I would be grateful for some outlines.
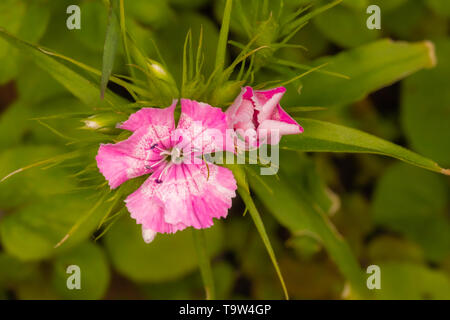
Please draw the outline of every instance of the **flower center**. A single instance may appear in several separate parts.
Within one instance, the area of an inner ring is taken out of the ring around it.
[[[153,150],[155,149],[161,152],[159,154],[163,158],[149,166],[146,166],[147,169],[152,169],[162,164],[163,168],[161,172],[155,180],[156,183],[162,183],[163,181],[162,179],[172,165],[177,165],[183,163],[184,157],[189,154],[184,154],[182,149],[178,147],[174,147],[171,149],[163,149],[158,146],[158,144],[153,144],[150,149]]]
[[[183,151],[179,148],[176,147],[172,148],[172,149],[170,153],[169,160],[169,161],[175,164],[179,164],[183,162],[184,157],[183,155]]]

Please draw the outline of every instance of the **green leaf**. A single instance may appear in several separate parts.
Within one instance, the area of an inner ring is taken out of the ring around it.
[[[101,247],[90,242],[85,242],[71,250],[58,255],[52,262],[53,266],[52,275],[52,284],[58,294],[67,299],[101,299],[104,295],[108,287],[110,278],[110,272],[106,256]],[[67,273],[67,267],[74,264],[80,268],[80,289],[72,290],[68,289],[67,284],[68,278],[72,275]]]
[[[376,224],[403,234],[418,244],[423,248],[425,257],[434,261],[440,261],[446,257],[450,251],[450,221],[446,215],[446,211],[449,205],[449,193],[445,178],[419,169],[401,164],[396,164],[388,169],[378,182],[375,190],[372,210],[374,220]]]
[[[441,271],[431,269],[424,266],[404,263],[387,263],[380,264],[381,276],[381,290],[374,290],[378,299],[411,300],[427,300],[431,299],[444,300],[450,299],[450,281],[447,274]]]
[[[13,286],[18,283],[25,281],[36,275],[37,269],[37,264],[33,263],[28,263],[21,261],[14,257],[4,252],[0,252],[0,288]]]
[[[391,0],[387,1],[381,0],[371,0],[370,2],[371,6],[372,4],[380,6],[381,12],[388,12],[392,11],[396,9],[402,5],[406,2],[411,2],[407,0]]]
[[[232,7],[232,0],[226,0],[224,12],[220,31],[218,43],[217,47],[215,67],[218,70],[219,74],[222,72],[225,62],[226,53],[226,49],[228,41],[228,36],[230,24],[231,15]]]
[[[424,31],[423,25],[424,27],[423,21],[427,20],[427,25],[432,25],[435,23],[433,22],[427,19],[426,15],[431,13],[427,10],[423,1],[412,1],[410,0],[406,1],[393,11],[385,10],[381,6],[382,14],[382,29],[386,28],[392,36],[399,39],[410,40],[429,39],[419,34]],[[436,21],[441,20],[433,17]],[[409,14],[405,14],[406,11]]]
[[[349,76],[350,80],[339,78],[317,73],[310,74],[303,81],[303,88],[301,96],[295,99],[297,104],[319,106],[332,106],[346,104],[362,99],[368,94],[397,81],[421,69],[433,67],[436,62],[433,45],[429,42],[408,43],[404,42],[396,42],[389,40],[382,40],[344,52],[330,58],[319,59],[313,65],[320,65],[324,63],[328,63],[326,70]]]
[[[81,11],[81,30],[68,30],[66,26],[68,15],[65,13],[69,3],[62,1],[56,2],[52,2],[52,11],[59,14],[52,14],[48,28],[49,31],[45,33],[44,37],[36,44],[45,48],[50,48],[55,52],[65,55],[101,70],[102,58],[102,51],[104,43],[107,23],[107,11],[102,1],[83,1],[79,4]],[[85,5],[88,11],[82,9]]]
[[[68,177],[68,173],[61,168],[54,168],[46,170],[30,170],[14,176],[0,183],[0,208],[5,209],[12,209],[17,206],[36,200],[43,198],[50,198],[56,195],[68,192],[75,187],[74,182]],[[0,155],[0,177],[2,178],[21,167],[44,160],[63,153],[62,149],[49,146],[22,146],[4,150]]]
[[[330,123],[316,120],[302,118],[297,120],[304,127],[304,133],[299,135],[285,136],[280,143],[280,148],[290,150],[295,150],[307,152],[332,152],[363,153],[378,154],[392,157],[416,166],[424,168],[428,170],[445,174],[449,174],[449,172],[441,168],[438,164],[431,160],[397,145],[361,131]]]
[[[50,257],[71,247],[79,243],[87,238],[95,228],[99,221],[98,213],[85,222],[81,228],[61,246],[55,249],[55,245],[62,239],[67,232],[80,218],[93,205],[87,194],[77,194],[73,193],[69,195],[56,195],[43,200],[32,202],[24,206],[3,218],[0,225],[0,231],[1,241],[6,251],[22,260],[39,260]],[[42,185],[35,184],[35,188],[39,188],[46,189]]]
[[[304,154],[299,152],[294,152],[282,150],[280,153],[280,159],[282,159],[282,171],[286,173],[287,181],[294,182],[294,185],[299,188],[308,192],[308,195],[326,214],[331,215],[335,213],[339,208],[340,202],[338,197],[328,189],[322,178],[319,174],[315,165],[315,162]]]
[[[119,37],[119,23],[118,18],[116,12],[118,8],[118,0],[110,0],[109,16],[108,27],[107,26],[106,36],[103,53],[103,63],[102,70],[101,83],[100,87],[102,100],[103,99],[108,82],[113,70],[114,62],[117,52],[117,45]]]
[[[30,118],[31,111],[27,104],[23,101],[16,101],[8,107],[5,111],[0,114],[0,147],[4,150],[10,147],[17,145],[20,141],[26,129],[29,127],[30,123],[22,119],[26,118]]]
[[[27,3],[27,9],[25,14],[26,18],[23,21],[19,30],[18,29],[17,37],[33,43],[38,41],[44,34],[47,28],[50,18],[50,10],[47,4],[37,1]]]
[[[281,284],[286,299],[289,300],[289,295],[280,269],[273,249],[262,220],[260,215],[256,207],[250,194],[249,189],[247,182],[245,178],[245,172],[241,168],[237,166],[232,166],[233,173],[237,181],[239,194],[244,202],[250,214],[260,236],[269,255]]]
[[[158,234],[152,243],[146,244],[142,238],[141,231],[141,226],[136,224],[134,220],[127,216],[118,220],[104,236],[105,243],[113,264],[116,270],[128,278],[136,282],[155,283],[163,282],[182,277],[195,270],[198,266],[198,262],[196,250],[192,239],[191,230],[180,231],[174,234]],[[208,245],[208,256],[211,257],[219,251],[223,242],[223,235],[220,223],[216,221],[215,225],[205,231]]]
[[[87,105],[91,107],[98,107],[101,103],[97,86],[71,69],[48,55],[48,51],[42,48],[33,45],[17,38],[0,27],[0,37],[6,40],[24,53],[29,54],[40,67],[51,75],[67,89],[73,94]],[[106,92],[105,100],[111,105],[123,103],[122,99],[110,92]]]
[[[132,1],[125,1],[125,11],[139,22],[145,25],[149,25],[154,28],[161,29],[161,27],[166,27],[171,23],[172,19],[172,12],[167,0],[154,0],[150,1],[146,0],[134,0]],[[176,20],[173,20],[175,24],[176,24]]]
[[[450,150],[449,146],[450,136],[450,91],[447,84],[443,79],[447,79],[450,74],[450,40],[436,41],[437,62],[438,61],[437,67],[431,70],[424,70],[406,79],[402,88],[402,111],[401,116],[402,124],[408,139],[415,150],[435,159],[446,166],[450,166]]]
[[[401,262],[424,263],[424,256],[422,248],[417,244],[406,239],[401,235],[394,235],[384,234],[377,237],[371,241],[367,248],[367,254],[370,260],[370,261],[383,262]],[[389,247],[389,251],[385,249]]]
[[[287,30],[281,33],[282,37],[288,35],[288,39],[293,36],[292,32],[296,33],[300,27],[300,30],[306,23],[314,17],[318,16],[319,17],[325,14],[325,12],[340,4],[344,0],[333,0],[335,1],[326,2],[322,1],[321,6],[305,14],[284,26]],[[286,38],[284,41],[287,42]],[[302,11],[305,9],[301,9]],[[287,34],[291,34],[290,36]],[[334,11],[333,12],[334,15]]]
[[[64,112],[71,113],[84,113],[89,114],[91,110],[74,97],[67,94],[62,87],[62,95],[41,101],[42,97],[48,94],[55,94],[55,92],[42,92],[43,96],[31,97],[27,95],[23,98],[22,97],[7,108],[0,116],[0,147],[5,149],[16,146],[22,142],[50,145],[56,143],[60,143],[65,140],[44,126],[48,124],[55,130],[62,132],[67,136],[77,138],[93,138],[86,132],[79,129],[81,122],[77,119],[72,119],[61,117],[57,119],[45,120],[44,125],[33,119],[47,116],[51,117]],[[45,91],[47,86],[36,85],[35,90],[41,88]],[[19,161],[24,165],[30,164]],[[59,149],[60,153],[65,152]],[[32,89],[26,88],[27,91]]]
[[[306,232],[320,239],[331,257],[335,262],[342,273],[350,283],[352,288],[356,294],[361,297],[367,297],[368,293],[365,284],[365,277],[356,258],[348,245],[329,220],[325,213],[311,200],[307,192],[303,191],[299,185],[290,184],[288,178],[280,173],[280,177],[273,175],[260,175],[255,167],[247,166],[248,177],[251,188],[260,200],[269,210],[279,222],[282,225],[290,230],[294,235]]]
[[[137,80],[136,71],[132,66],[132,61],[129,48],[129,40],[127,36],[127,31],[125,13],[124,0],[119,0],[120,24],[120,29],[122,42],[125,53],[126,59],[127,64],[129,65],[129,70],[131,75],[135,80],[136,78]],[[136,29],[138,30],[142,30],[136,23]]]
[[[317,16],[314,20],[315,26],[330,40],[341,47],[348,48],[356,47],[375,40],[380,36],[380,30],[371,30],[366,27],[366,21],[369,16],[366,12],[367,5],[358,5],[351,8],[347,6],[338,6]],[[348,0],[343,2],[344,4],[348,3]]]
[[[174,5],[175,6],[185,9],[191,9],[200,7],[204,5],[209,1],[207,0],[169,0],[169,3]]]
[[[17,92],[20,99],[26,101],[31,104],[32,103],[39,102],[60,95],[68,94],[67,90],[47,73],[43,73],[42,70],[31,61],[28,61],[23,67],[27,72],[20,73],[16,79]]]
[[[450,17],[450,4],[448,1],[434,0],[425,0],[426,5],[431,9],[438,15],[440,15],[446,17]]]
[[[15,0],[4,0],[0,5],[0,26],[21,38],[31,42],[36,42],[42,37],[48,25],[50,14],[50,10],[45,4],[37,2],[26,3],[25,1]],[[18,51],[3,40],[0,40],[0,58],[3,62],[0,66],[0,83],[4,83],[17,76],[22,68],[21,62],[25,59],[18,55]]]
[[[187,11],[180,14],[177,18],[177,23],[171,24],[155,34],[157,45],[160,50],[170,72],[177,80],[181,80],[182,70],[182,57],[183,47],[187,32],[191,29],[192,37],[192,48],[198,48],[201,30],[203,30],[202,50],[204,59],[203,64],[203,76],[213,72],[215,68],[215,56],[217,49],[219,34],[218,30],[214,22],[209,18],[194,12]],[[171,38],[171,42],[166,40]]]
[[[88,114],[93,111],[76,98],[65,92],[65,94],[41,102],[37,102],[33,104],[28,103],[28,107],[32,114],[26,118],[28,141],[39,144],[60,144],[68,141],[45,126],[50,126],[55,131],[69,137],[76,139],[92,139],[93,137],[91,133],[84,130],[79,130],[82,124],[79,118],[61,117],[53,119],[51,117],[63,114]],[[49,119],[42,119],[42,124],[35,118],[44,118],[49,117]],[[28,116],[25,112],[24,117]],[[65,152],[62,149],[61,153]]]
[[[203,230],[193,230],[192,232],[198,260],[203,282],[205,287],[206,297],[207,300],[215,300],[215,288],[213,275],[210,262],[208,255],[206,238]]]
[[[111,14],[108,21],[108,11],[104,1],[83,1],[80,5],[82,23],[81,24],[81,30],[72,31],[77,39],[87,48],[88,48],[99,55],[104,47],[105,39],[105,35],[108,31],[108,25],[111,21]]]
[[[366,8],[368,4],[368,0],[346,0],[343,4],[344,6],[355,9],[361,9]]]

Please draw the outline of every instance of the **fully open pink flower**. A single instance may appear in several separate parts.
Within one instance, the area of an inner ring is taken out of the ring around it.
[[[141,187],[126,198],[126,205],[133,218],[141,225],[145,242],[151,242],[157,233],[173,233],[191,226],[197,229],[211,227],[214,218],[226,217],[237,187],[232,172],[228,169],[212,164],[208,164],[200,157],[204,154],[225,150],[227,122],[225,114],[219,109],[203,103],[181,99],[181,115],[176,130],[175,128],[174,111],[177,101],[166,109],[144,108],[133,114],[120,127],[133,132],[128,139],[115,144],[104,144],[100,146],[96,159],[98,167],[108,181],[111,188],[116,188],[126,180],[146,174],[151,174]],[[220,137],[215,137],[208,132],[213,132]]]
[[[284,87],[280,87],[264,91],[255,90],[248,86],[243,88],[240,94],[226,112],[228,119],[228,127],[234,130],[239,138],[245,141],[246,148],[253,147],[258,147],[261,143],[274,144],[278,144],[282,135],[298,134],[303,132],[303,128],[282,109],[279,103],[286,90]]]

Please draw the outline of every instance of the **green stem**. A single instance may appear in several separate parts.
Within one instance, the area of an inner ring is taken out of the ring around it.
[[[206,239],[205,235],[204,230],[193,230],[192,234],[193,234],[194,243],[197,253],[198,260],[202,278],[204,284],[206,295],[207,300],[215,300],[215,293],[214,280],[211,266],[207,251]]]

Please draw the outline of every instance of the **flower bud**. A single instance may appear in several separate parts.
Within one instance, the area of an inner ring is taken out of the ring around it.
[[[116,134],[121,131],[117,128],[117,124],[124,120],[124,116],[122,116],[116,113],[110,112],[106,112],[102,113],[96,114],[81,120],[85,124],[81,129],[97,131],[102,133],[109,134]]]
[[[147,66],[149,73],[148,78],[149,76],[149,82],[150,86],[154,87],[152,91],[160,92],[160,95],[167,98],[167,100],[172,100],[173,98],[178,96],[178,91],[177,86],[175,81],[169,72],[163,65],[151,59],[147,59]]]
[[[167,81],[171,83],[175,83],[169,72],[165,70],[164,66],[156,61],[155,61],[151,59],[147,59],[147,66],[149,70],[156,78]]]

